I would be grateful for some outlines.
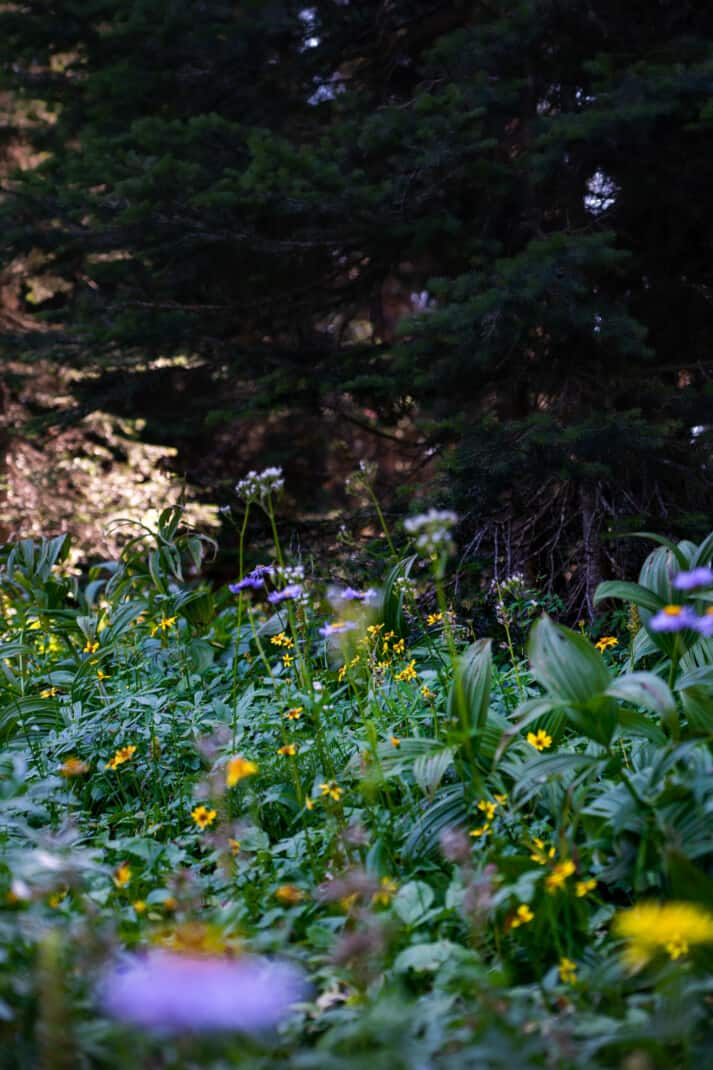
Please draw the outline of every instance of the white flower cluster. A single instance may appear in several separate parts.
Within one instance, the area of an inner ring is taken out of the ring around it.
[[[451,529],[458,521],[457,515],[449,510],[437,510],[432,508],[426,513],[411,517],[404,521],[404,528],[408,534],[415,536],[415,547],[422,553],[429,556],[438,555],[444,552],[450,552],[453,548]]]
[[[274,566],[273,577],[278,584],[280,589],[284,589],[290,587],[303,585],[305,576],[303,565],[281,565],[277,564]],[[301,592],[291,600],[298,605],[307,605],[309,602],[309,594],[303,586]]]
[[[236,493],[247,502],[258,500],[262,501],[270,495],[277,495],[284,487],[283,469],[279,467],[268,467],[259,473],[253,470],[247,473],[245,477],[236,484],[235,489]]]

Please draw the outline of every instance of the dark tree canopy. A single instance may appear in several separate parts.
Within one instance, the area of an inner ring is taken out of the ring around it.
[[[0,55],[6,90],[16,100],[41,101],[45,121],[32,125],[33,148],[47,155],[38,166],[7,177],[1,205],[0,265],[30,256],[54,282],[48,298],[27,307],[44,329],[6,332],[5,354],[47,358],[97,372],[77,389],[77,408],[145,409],[155,438],[208,436],[221,421],[281,407],[316,430],[300,443],[315,466],[328,445],[317,431],[320,411],[367,405],[385,428],[409,414],[429,452],[443,455],[470,549],[495,547],[502,568],[525,563],[566,586],[572,603],[588,600],[601,573],[618,567],[618,546],[600,536],[652,524],[682,534],[710,528],[713,283],[713,8],[684,0],[621,4],[611,0],[363,1],[267,2],[109,0],[21,1],[0,6]],[[161,360],[182,367],[180,395]]]

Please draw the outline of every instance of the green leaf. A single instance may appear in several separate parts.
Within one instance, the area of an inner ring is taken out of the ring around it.
[[[467,731],[470,737],[477,737],[483,729],[487,718],[490,694],[492,671],[491,639],[481,639],[472,644],[463,654],[459,660],[448,696],[447,713],[449,718],[457,720]]]
[[[614,580],[600,583],[595,591],[594,600],[595,604],[608,599],[616,599],[633,603],[648,610],[652,613],[656,613],[666,604],[660,596],[648,588],[637,583]]]
[[[393,906],[395,911],[404,923],[409,926],[415,926],[424,918],[432,904],[435,897],[434,890],[427,884],[420,881],[411,881],[400,888],[393,900]]]
[[[606,694],[619,699],[655,712],[665,721],[676,709],[675,699],[669,687],[661,678],[650,672],[639,671],[625,674],[615,679],[606,690]]]
[[[413,775],[414,779],[423,792],[430,795],[437,789],[447,769],[453,764],[454,748],[445,748],[433,754],[420,755],[413,764]]]
[[[586,703],[591,697],[604,693],[610,682],[610,674],[602,657],[584,636],[555,623],[544,614],[532,628],[529,644],[529,655],[534,676],[547,692],[549,697],[569,703]]]
[[[408,633],[408,626],[403,612],[404,592],[398,581],[408,577],[417,559],[417,555],[413,555],[397,563],[389,572],[384,583],[383,594],[383,620],[386,632],[392,631],[399,637],[406,637]]]
[[[416,944],[402,951],[397,957],[394,963],[394,970],[398,973],[404,973],[411,969],[417,972],[434,972],[455,955],[462,955],[464,947],[447,940],[441,940],[433,943]]]

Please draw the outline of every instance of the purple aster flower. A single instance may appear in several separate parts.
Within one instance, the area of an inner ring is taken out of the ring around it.
[[[231,593],[236,594],[246,589],[261,589],[264,585],[264,580],[254,576],[248,575],[241,580],[240,582],[228,585],[228,588]]]
[[[681,572],[676,575],[673,581],[673,588],[680,590],[691,590],[703,586],[708,586],[713,584],[713,569],[706,567],[697,567],[690,571]]]
[[[144,955],[135,955],[107,971],[100,988],[101,1004],[110,1016],[142,1028],[167,1032],[191,1032],[213,1030],[237,1030],[243,1032],[258,1032],[275,1026],[288,1014],[291,1005],[306,995],[302,974],[292,965],[249,956],[233,959],[210,956],[193,956],[154,948]]]
[[[687,628],[696,630],[699,619],[690,607],[678,605],[665,605],[648,623],[648,627],[654,631],[665,632],[676,632]]]
[[[708,638],[713,636],[713,610],[709,609],[705,613],[704,615],[696,618],[695,629],[697,631],[703,636]]]
[[[360,592],[350,586],[349,586],[338,593],[339,600],[346,601],[351,601],[356,600],[361,601],[365,599],[367,592]]]
[[[320,636],[327,638],[333,635],[339,634],[356,628],[357,624],[352,621],[341,621],[330,624],[329,623],[319,629]]]
[[[274,605],[279,604],[286,600],[293,600],[297,598],[301,595],[303,590],[302,585],[298,584],[290,584],[280,591],[275,591],[268,595],[268,602]]]

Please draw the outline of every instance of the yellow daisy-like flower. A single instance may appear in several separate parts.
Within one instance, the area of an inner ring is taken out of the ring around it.
[[[395,654],[400,655],[405,652],[405,641],[402,637],[393,643],[392,649]]]
[[[545,881],[545,886],[548,893],[553,894],[562,887],[563,887],[566,881],[576,870],[575,864],[572,860],[568,859],[555,865],[552,871],[547,877]]]
[[[495,793],[494,796],[495,801],[501,806],[505,806],[508,798],[507,794],[501,794]]]
[[[412,659],[405,668],[396,674],[395,678],[400,681],[407,682],[414,680],[418,678],[418,674],[415,669],[415,659]]]
[[[74,756],[70,756],[60,765],[59,770],[61,776],[68,778],[84,775],[89,771],[90,767],[88,763]]]
[[[580,898],[585,897],[588,893],[596,888],[597,882],[595,879],[589,879],[582,881],[577,881],[575,887],[576,896]]]
[[[231,852],[234,856],[238,854],[240,850],[240,841],[232,838],[228,838],[228,844],[231,850]]]
[[[214,809],[210,809],[201,804],[195,807],[191,813],[191,816],[196,825],[203,831],[214,822],[217,816],[217,811]]]
[[[427,614],[426,621],[427,625],[431,626],[440,622],[443,620],[443,614],[442,612]]]
[[[226,766],[226,786],[231,788],[245,778],[255,774],[259,771],[257,764],[241,756],[235,756],[229,760]]]
[[[610,648],[618,645],[618,639],[613,636],[604,636],[595,643],[595,647],[602,653]]]
[[[141,900],[137,900],[132,903],[133,910],[139,915],[143,914],[147,910],[147,905],[145,901]]]
[[[343,794],[343,789],[339,787],[335,781],[331,781],[327,782],[320,783],[320,791],[322,796],[328,797],[336,801],[340,800]]]
[[[100,682],[110,678],[109,674],[106,673],[100,669],[96,672],[97,678]]]
[[[536,750],[541,751],[548,748],[552,745],[552,738],[544,729],[540,729],[537,733],[529,732],[527,736],[527,740]]]
[[[479,838],[486,834],[490,830],[491,826],[489,823],[485,823],[485,824],[479,827],[472,829],[469,833],[470,837]]]
[[[297,748],[296,744],[292,743],[288,743],[279,747],[277,750],[278,755],[285,756],[293,756],[297,753]]]
[[[275,892],[275,897],[281,903],[285,905],[296,905],[302,901],[305,897],[305,893],[293,884],[285,884],[278,887]]]
[[[54,686],[49,688],[44,689],[40,692],[40,696],[42,699],[46,699],[55,697],[58,693],[58,688]]]
[[[270,638],[271,644],[279,647],[283,647],[287,649],[291,648],[294,644],[292,639],[283,631]]]
[[[477,805],[477,809],[485,815],[486,821],[491,822],[495,815],[497,808],[497,803],[486,800],[480,800]]]
[[[375,905],[388,906],[392,898],[398,890],[398,884],[392,879],[388,877],[381,877],[380,886],[378,891],[373,894],[372,901]]]
[[[436,697],[435,693],[430,690],[425,684],[421,689],[421,694],[423,698],[427,701],[432,701]]]
[[[305,807],[308,811],[312,811],[314,808],[314,801],[307,795],[304,800]]]
[[[575,984],[577,980],[577,965],[573,961],[566,957],[562,957],[558,966],[560,981],[564,984]]]
[[[399,748],[401,744],[401,740],[397,737],[392,735],[389,740],[393,748]]]
[[[96,639],[94,641],[87,639],[85,645],[83,649],[83,653],[94,654],[99,648],[99,643]]]
[[[295,657],[289,653],[285,653],[282,657],[283,664],[286,668],[290,668],[295,661]]]
[[[115,755],[105,764],[105,768],[115,770],[120,766],[130,761],[138,748],[134,745],[128,745],[116,751]]]
[[[528,904],[520,904],[517,909],[514,917],[510,923],[510,928],[514,929],[531,922],[534,918],[534,913],[531,909]]]
[[[556,856],[554,846],[546,847],[543,840],[539,838],[533,838],[532,852],[529,858],[541,865],[545,865]]]
[[[713,915],[703,907],[694,903],[673,901],[668,903],[644,902],[618,914],[614,922],[614,933],[628,942],[624,955],[625,961],[633,968],[641,967],[660,951],[666,951],[672,959],[677,959],[686,954],[691,946],[713,943]]]
[[[151,637],[155,636],[159,631],[163,634],[170,628],[176,624],[177,616],[171,616],[169,617],[163,617],[156,623],[151,626]]]
[[[116,887],[121,889],[126,887],[130,882],[132,874],[130,866],[125,863],[118,866],[114,874],[113,880]]]
[[[292,708],[285,713],[285,718],[289,720],[294,721],[299,720],[303,711],[303,706]]]

